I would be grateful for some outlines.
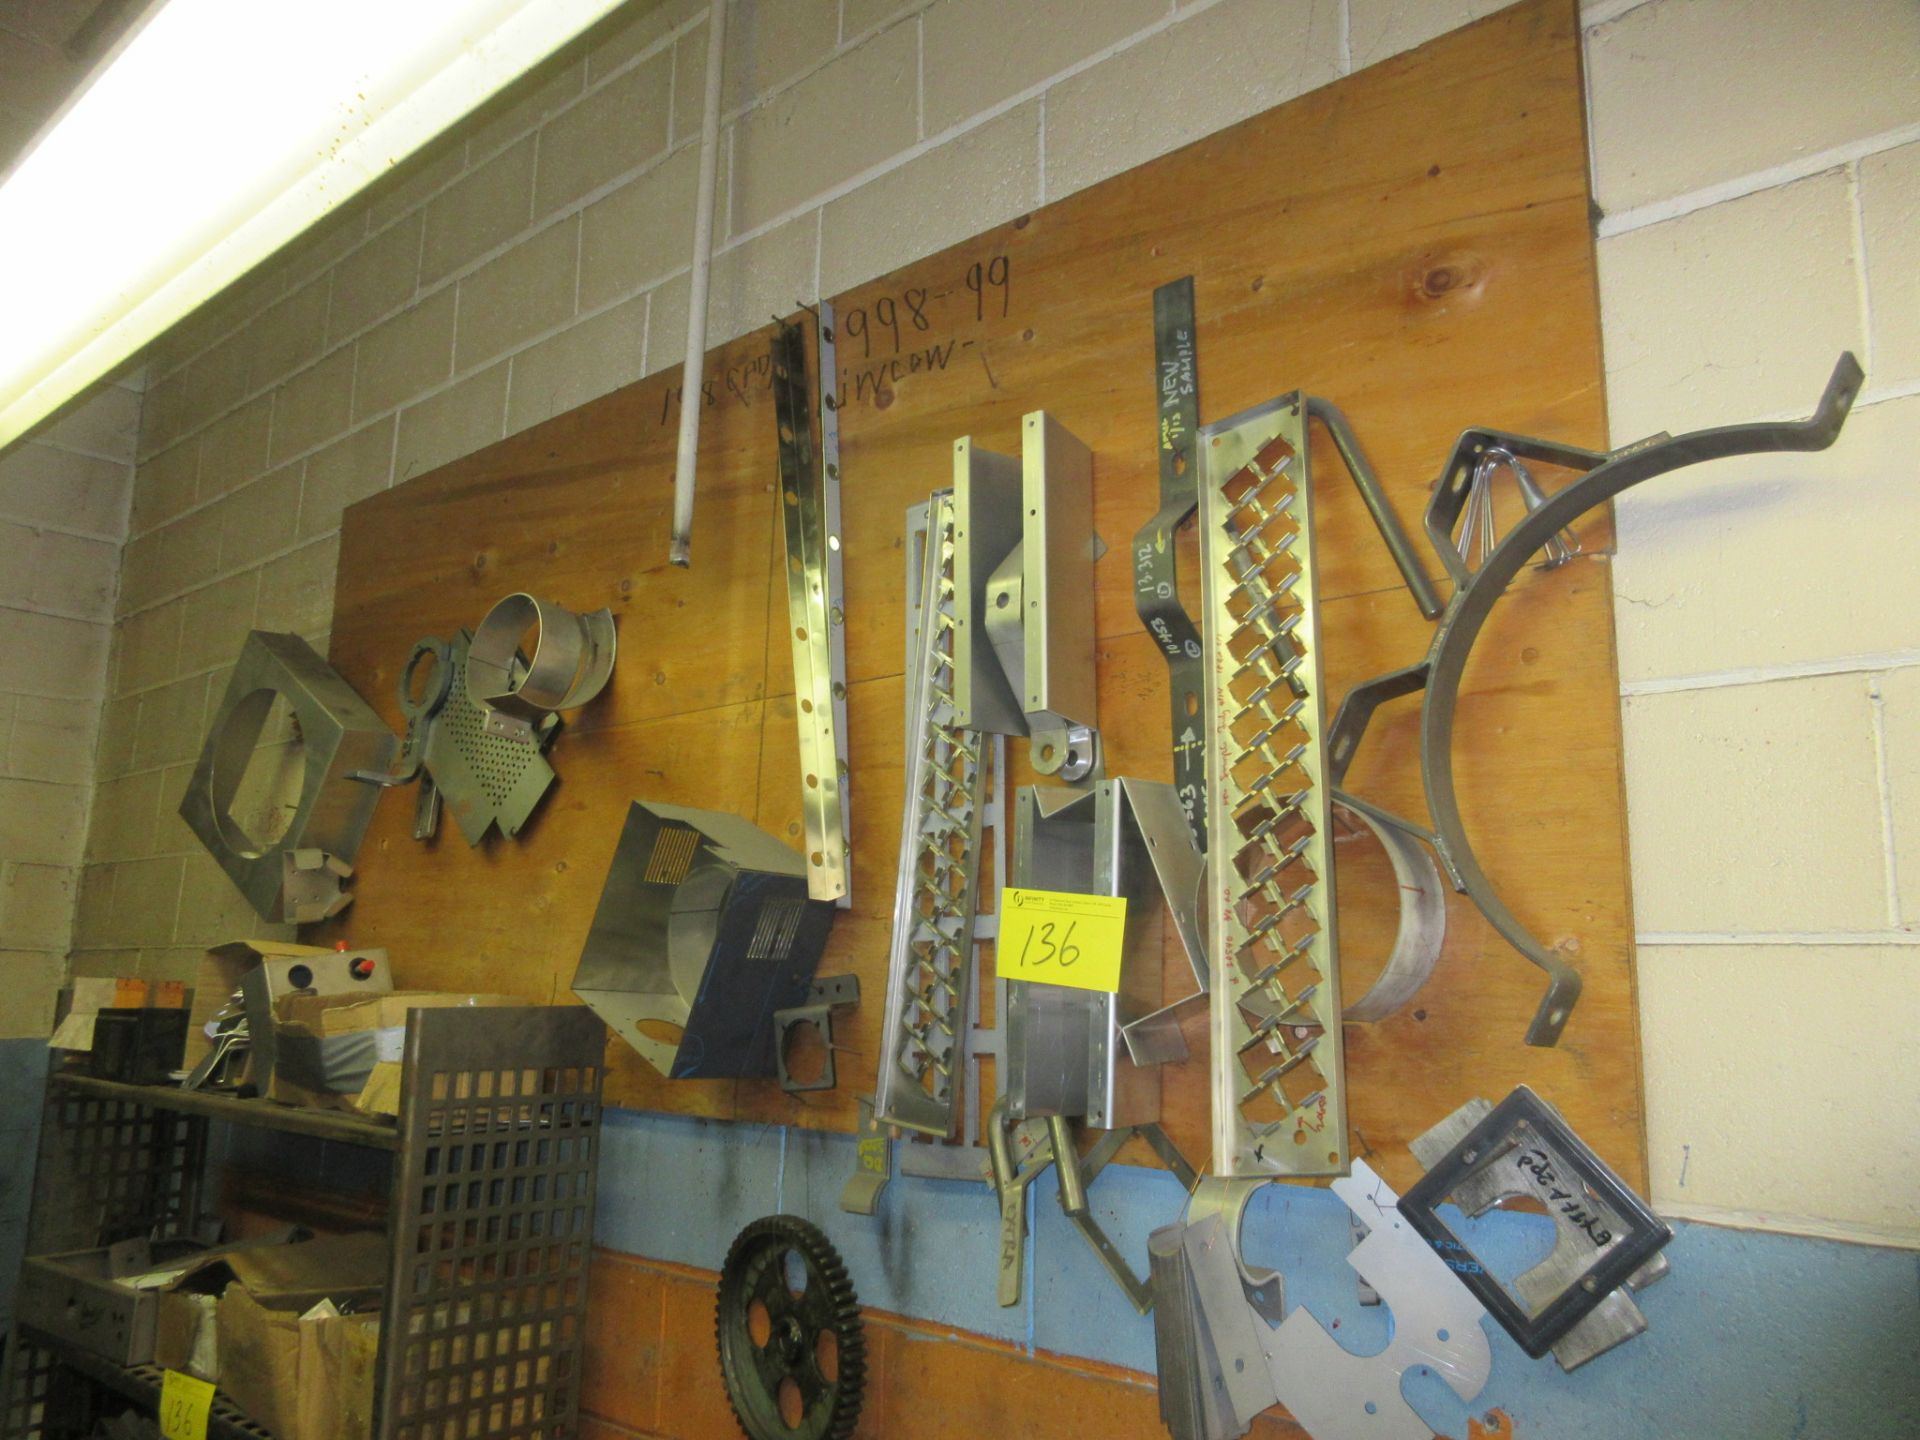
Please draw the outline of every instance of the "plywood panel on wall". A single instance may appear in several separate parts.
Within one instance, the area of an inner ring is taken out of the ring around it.
[[[625,1105],[848,1129],[874,1075],[902,790],[904,510],[947,482],[955,437],[1016,453],[1022,413],[1047,408],[1094,450],[1097,528],[1109,551],[1095,569],[1099,699],[1110,773],[1169,778],[1165,668],[1133,614],[1127,545],[1157,505],[1150,292],[1187,273],[1196,276],[1203,416],[1219,417],[1298,387],[1344,407],[1410,526],[1455,434],[1472,422],[1598,446],[1605,432],[1575,8],[1565,0],[1524,4],[838,297],[855,906],[839,918],[822,971],[859,973],[867,1003],[837,1028],[840,1088],[788,1097],[772,1083],[666,1083],[616,1040],[609,1096]],[[405,984],[476,987],[562,1001],[631,798],[735,810],[798,845],[801,807],[774,488],[776,465],[765,331],[721,347],[710,359],[691,570],[666,563],[678,375],[655,376],[352,508],[343,529],[332,660],[398,726],[392,683],[415,638],[473,624],[499,595],[526,588],[575,608],[614,607],[622,654],[609,692],[570,720],[551,754],[561,780],[521,840],[470,850],[449,827],[432,846],[411,841],[406,800],[385,803],[360,859],[356,905],[325,933],[390,946]],[[1483,638],[1460,710],[1459,772],[1467,819],[1490,871],[1523,921],[1581,966],[1587,990],[1558,1050],[1520,1043],[1540,982],[1464,901],[1451,903],[1447,947],[1432,983],[1409,1013],[1348,1032],[1354,1149],[1401,1183],[1414,1173],[1404,1143],[1467,1098],[1531,1082],[1638,1185],[1644,1175],[1605,519],[1590,524],[1578,563],[1522,579]],[[1327,693],[1418,657],[1429,637],[1338,461],[1315,446]],[[1367,974],[1390,941],[1397,900],[1381,858],[1358,836],[1338,847],[1349,973]],[[1412,706],[1381,715],[1350,788],[1420,815]],[[1205,1052],[1166,1074],[1170,1128],[1193,1155],[1205,1149]]]

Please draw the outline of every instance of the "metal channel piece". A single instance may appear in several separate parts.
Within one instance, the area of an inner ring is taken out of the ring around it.
[[[1041,410],[1024,416],[1022,428],[1022,471],[1025,508],[1022,577],[1024,629],[1023,704],[1033,738],[1032,763],[1038,772],[1078,779],[1088,775],[1094,762],[1092,733],[1097,725],[1093,564],[1096,545],[1092,508],[1092,457],[1089,448],[1050,415]]]
[[[1324,726],[1305,405],[1296,392],[1204,428],[1199,444],[1208,799],[1211,833],[1206,908],[1211,984],[1213,1172],[1222,1176],[1343,1174],[1348,1152],[1332,852],[1331,793],[1321,746]]]
[[[954,1132],[970,989],[985,777],[984,738],[957,727],[953,700],[954,626],[959,604],[955,584],[954,511],[950,492],[941,492],[931,501],[922,576],[919,639],[907,679],[907,777],[875,1107],[877,1121],[943,1137]]]
[[[1025,786],[1018,796],[1014,883],[1023,887],[1128,898],[1120,991],[1109,993],[1018,981],[1008,982],[1005,1028],[1008,1096],[1015,1118],[1039,1115],[1081,1117],[1095,1130],[1139,1126],[1158,1120],[1160,1105],[1159,1063],[1186,1055],[1176,1015],[1171,1019],[1173,1042],[1164,1034],[1169,1009],[1159,1009],[1163,964],[1157,920],[1160,901],[1167,897],[1197,973],[1205,962],[1195,925],[1192,880],[1200,872],[1171,786],[1125,778],[1097,781],[1091,790]],[[1188,882],[1167,891],[1165,863]],[[1180,868],[1180,851],[1192,864]]]
[[[1136,612],[1168,663],[1175,788],[1197,850],[1204,855],[1207,843],[1204,749],[1200,733],[1200,698],[1204,685],[1200,631],[1179,600],[1175,534],[1195,512],[1198,502],[1193,449],[1199,424],[1193,279],[1189,276],[1157,287],[1153,297],[1156,390],[1158,399],[1157,450],[1160,508],[1135,536],[1133,570]]]
[[[830,388],[836,375],[832,306],[822,300],[817,324],[820,450],[815,456],[804,326],[780,324],[772,341],[772,387],[776,410],[791,649],[793,660],[809,896],[851,906],[847,816],[847,733],[837,405]]]

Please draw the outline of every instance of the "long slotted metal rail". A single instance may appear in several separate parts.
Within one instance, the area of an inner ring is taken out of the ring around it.
[[[940,492],[930,501],[918,640],[908,674],[908,772],[875,1111],[877,1121],[943,1137],[953,1134],[964,1055],[986,773],[983,736],[957,727],[954,700],[954,629],[958,611],[954,564],[955,524],[951,492]]]
[[[1200,538],[1203,574],[1206,762],[1211,840],[1207,875],[1215,1172],[1223,1176],[1322,1175],[1345,1171],[1347,1150],[1331,838],[1330,790],[1326,781],[1305,405],[1293,394],[1202,430]]]

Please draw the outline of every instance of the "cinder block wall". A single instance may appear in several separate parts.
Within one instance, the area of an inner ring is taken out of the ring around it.
[[[45,1039],[65,975],[94,770],[97,725],[106,692],[116,585],[126,525],[141,397],[132,385],[108,383],[79,400],[29,441],[0,452],[0,995],[0,1041]]]
[[[1920,403],[1920,12],[1907,0],[1830,7],[1811,0],[1599,0],[1585,10],[1609,393],[1616,437],[1807,410],[1838,349],[1860,353],[1871,380],[1844,445],[1830,455],[1666,482],[1622,502],[1617,602],[1656,1201],[1673,1212],[1919,1243],[1920,1083],[1903,1022],[1920,1000],[1920,572],[1908,553],[1920,505],[1907,484]],[[173,815],[210,707],[248,627],[290,628],[325,643],[341,507],[681,359],[705,22],[697,0],[639,1],[153,348],[75,939],[75,970],[185,975],[202,944],[259,925]],[[736,0],[730,33],[714,338],[879,273],[1499,8],[1482,0]]]

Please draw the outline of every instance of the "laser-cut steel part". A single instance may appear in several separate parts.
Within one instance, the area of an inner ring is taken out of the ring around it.
[[[1379,822],[1373,815],[1336,800],[1335,814],[1348,816],[1371,833],[1389,856],[1400,904],[1400,916],[1393,945],[1386,962],[1367,991],[1346,1005],[1342,1016],[1348,1022],[1373,1022],[1385,1019],[1412,1000],[1430,976],[1443,948],[1446,930],[1445,898],[1438,868],[1425,847],[1401,829]]]
[[[598,695],[610,676],[617,653],[616,627],[609,608],[583,614],[520,591],[494,603],[473,633],[468,651],[465,675],[466,692],[486,713],[486,730],[526,744],[537,743],[539,727],[551,713],[583,706]],[[537,629],[532,656],[523,655],[519,646],[523,636]]]
[[[1393,1317],[1392,1335],[1383,1351],[1362,1357],[1342,1347],[1305,1308],[1296,1306],[1277,1330],[1262,1335],[1278,1400],[1313,1440],[1430,1440],[1432,1429],[1409,1407],[1400,1390],[1405,1370],[1419,1366],[1438,1374],[1461,1400],[1470,1400],[1483,1389],[1492,1369],[1491,1345],[1480,1323],[1484,1308],[1415,1233],[1392,1190],[1363,1160],[1354,1160],[1352,1176],[1333,1180],[1332,1190],[1368,1228],[1367,1237],[1347,1256],[1347,1263],[1377,1290]]]
[[[1204,604],[1206,759],[1210,824],[1206,917],[1210,972],[1213,1174],[1224,1176],[1343,1174],[1348,1152],[1331,837],[1331,796],[1322,749],[1323,718],[1305,405],[1296,392],[1202,429],[1200,443],[1200,539]]]
[[[260,915],[272,923],[310,923],[338,913],[352,900],[337,884],[350,870],[382,790],[353,780],[355,771],[387,771],[397,743],[373,709],[299,635],[254,631],[248,635],[181,802],[178,813]],[[256,841],[232,815],[232,806],[277,694],[287,701],[302,748],[302,791],[282,835],[270,843]]]
[[[544,753],[563,722],[557,714],[546,714],[533,728],[533,744],[488,727],[489,712],[471,697],[465,680],[471,634],[463,628],[449,644],[447,660],[451,686],[426,735],[423,767],[468,844],[477,848],[494,826],[511,839],[524,828],[557,776]]]
[[[1186,1055],[1174,1007],[1160,1008],[1163,968],[1158,909],[1165,893],[1196,975],[1204,973],[1205,957],[1197,933],[1193,884],[1200,870],[1171,785],[1115,777],[1079,791],[1056,786],[1022,788],[1017,798],[1014,884],[1022,887],[1127,897],[1128,907],[1119,991],[1111,993],[1009,980],[1004,1025],[1009,1111],[1017,1119],[1038,1115],[1083,1118],[1094,1129],[1141,1126],[1158,1120],[1160,1103],[1159,1063]],[[1165,892],[1167,866],[1174,867],[1175,889]]]
[[[777,419],[782,523],[800,762],[809,896],[848,908],[851,902],[848,848],[845,629],[841,550],[838,406],[832,391],[836,375],[832,305],[822,300],[817,315],[817,373],[820,378],[819,450],[816,456],[804,326],[780,324],[772,341],[772,389]]]
[[[1168,665],[1174,785],[1197,852],[1204,854],[1207,844],[1204,747],[1201,735],[1200,698],[1204,685],[1200,629],[1180,600],[1175,535],[1198,506],[1197,471],[1193,451],[1199,426],[1195,320],[1192,276],[1157,287],[1153,296],[1158,423],[1156,437],[1160,508],[1134,536],[1133,571],[1136,612]]]
[[[1021,460],[986,450],[965,437],[955,442],[953,496],[956,548],[955,704],[961,727],[988,733],[1030,736],[1034,770],[1075,782],[1098,774],[1099,754],[1094,680],[1093,565],[1099,545],[1092,527],[1092,459],[1088,448],[1043,410],[1023,417]]]
[[[833,1035],[832,1014],[835,1006],[858,1006],[859,984],[857,975],[848,974],[814,979],[809,991],[808,1003],[780,1010],[774,1013],[774,1042],[777,1073],[782,1089],[788,1093],[804,1093],[835,1089],[837,1084],[836,1048]],[[789,1067],[787,1049],[791,1033],[807,1024],[815,1028],[823,1048],[822,1072],[810,1082],[797,1079]]]
[[[775,1013],[804,1003],[833,919],[833,906],[807,897],[802,857],[740,816],[645,801],[631,805],[571,987],[624,1040],[667,1078],[763,1078],[776,1074]],[[661,1025],[681,1031],[676,1041],[657,1033]]]
[[[877,1121],[945,1138],[954,1131],[973,962],[973,934],[986,769],[983,736],[958,727],[954,705],[954,630],[959,604],[955,567],[955,513],[950,492],[939,492],[930,502],[919,608],[919,633],[907,679],[906,785],[875,1106]]]
[[[1663,1272],[1649,1267],[1674,1233],[1569,1127],[1559,1113],[1528,1087],[1519,1086],[1496,1107],[1473,1101],[1412,1146],[1428,1173],[1408,1191],[1399,1208],[1408,1222],[1528,1354],[1536,1358],[1567,1343],[1571,1369],[1643,1329],[1645,1321],[1624,1291],[1629,1285],[1650,1283]],[[1508,1285],[1475,1258],[1438,1210],[1446,1202],[1476,1216],[1509,1194],[1537,1201],[1554,1221],[1556,1241],[1552,1253]]]
[[[1454,889],[1468,896],[1503,939],[1547,975],[1547,987],[1524,1038],[1531,1045],[1555,1045],[1581,993],[1580,973],[1532,935],[1505,903],[1482,867],[1462,821],[1454,772],[1454,726],[1461,685],[1473,647],[1496,602],[1534,556],[1593,509],[1633,486],[1693,464],[1742,454],[1823,451],[1837,440],[1865,377],[1853,354],[1843,353],[1810,419],[1717,427],[1675,437],[1661,436],[1605,454],[1553,442],[1481,429],[1463,432],[1429,504],[1425,522],[1429,541],[1456,586],[1423,660],[1359,684],[1347,693],[1328,731],[1329,785],[1340,787],[1376,708],[1392,699],[1424,691],[1420,730],[1421,765],[1430,829],[1341,792],[1343,803],[1431,844]],[[1481,457],[1496,448],[1522,460],[1553,464],[1584,473],[1528,510],[1473,569],[1452,535],[1468,504]]]

